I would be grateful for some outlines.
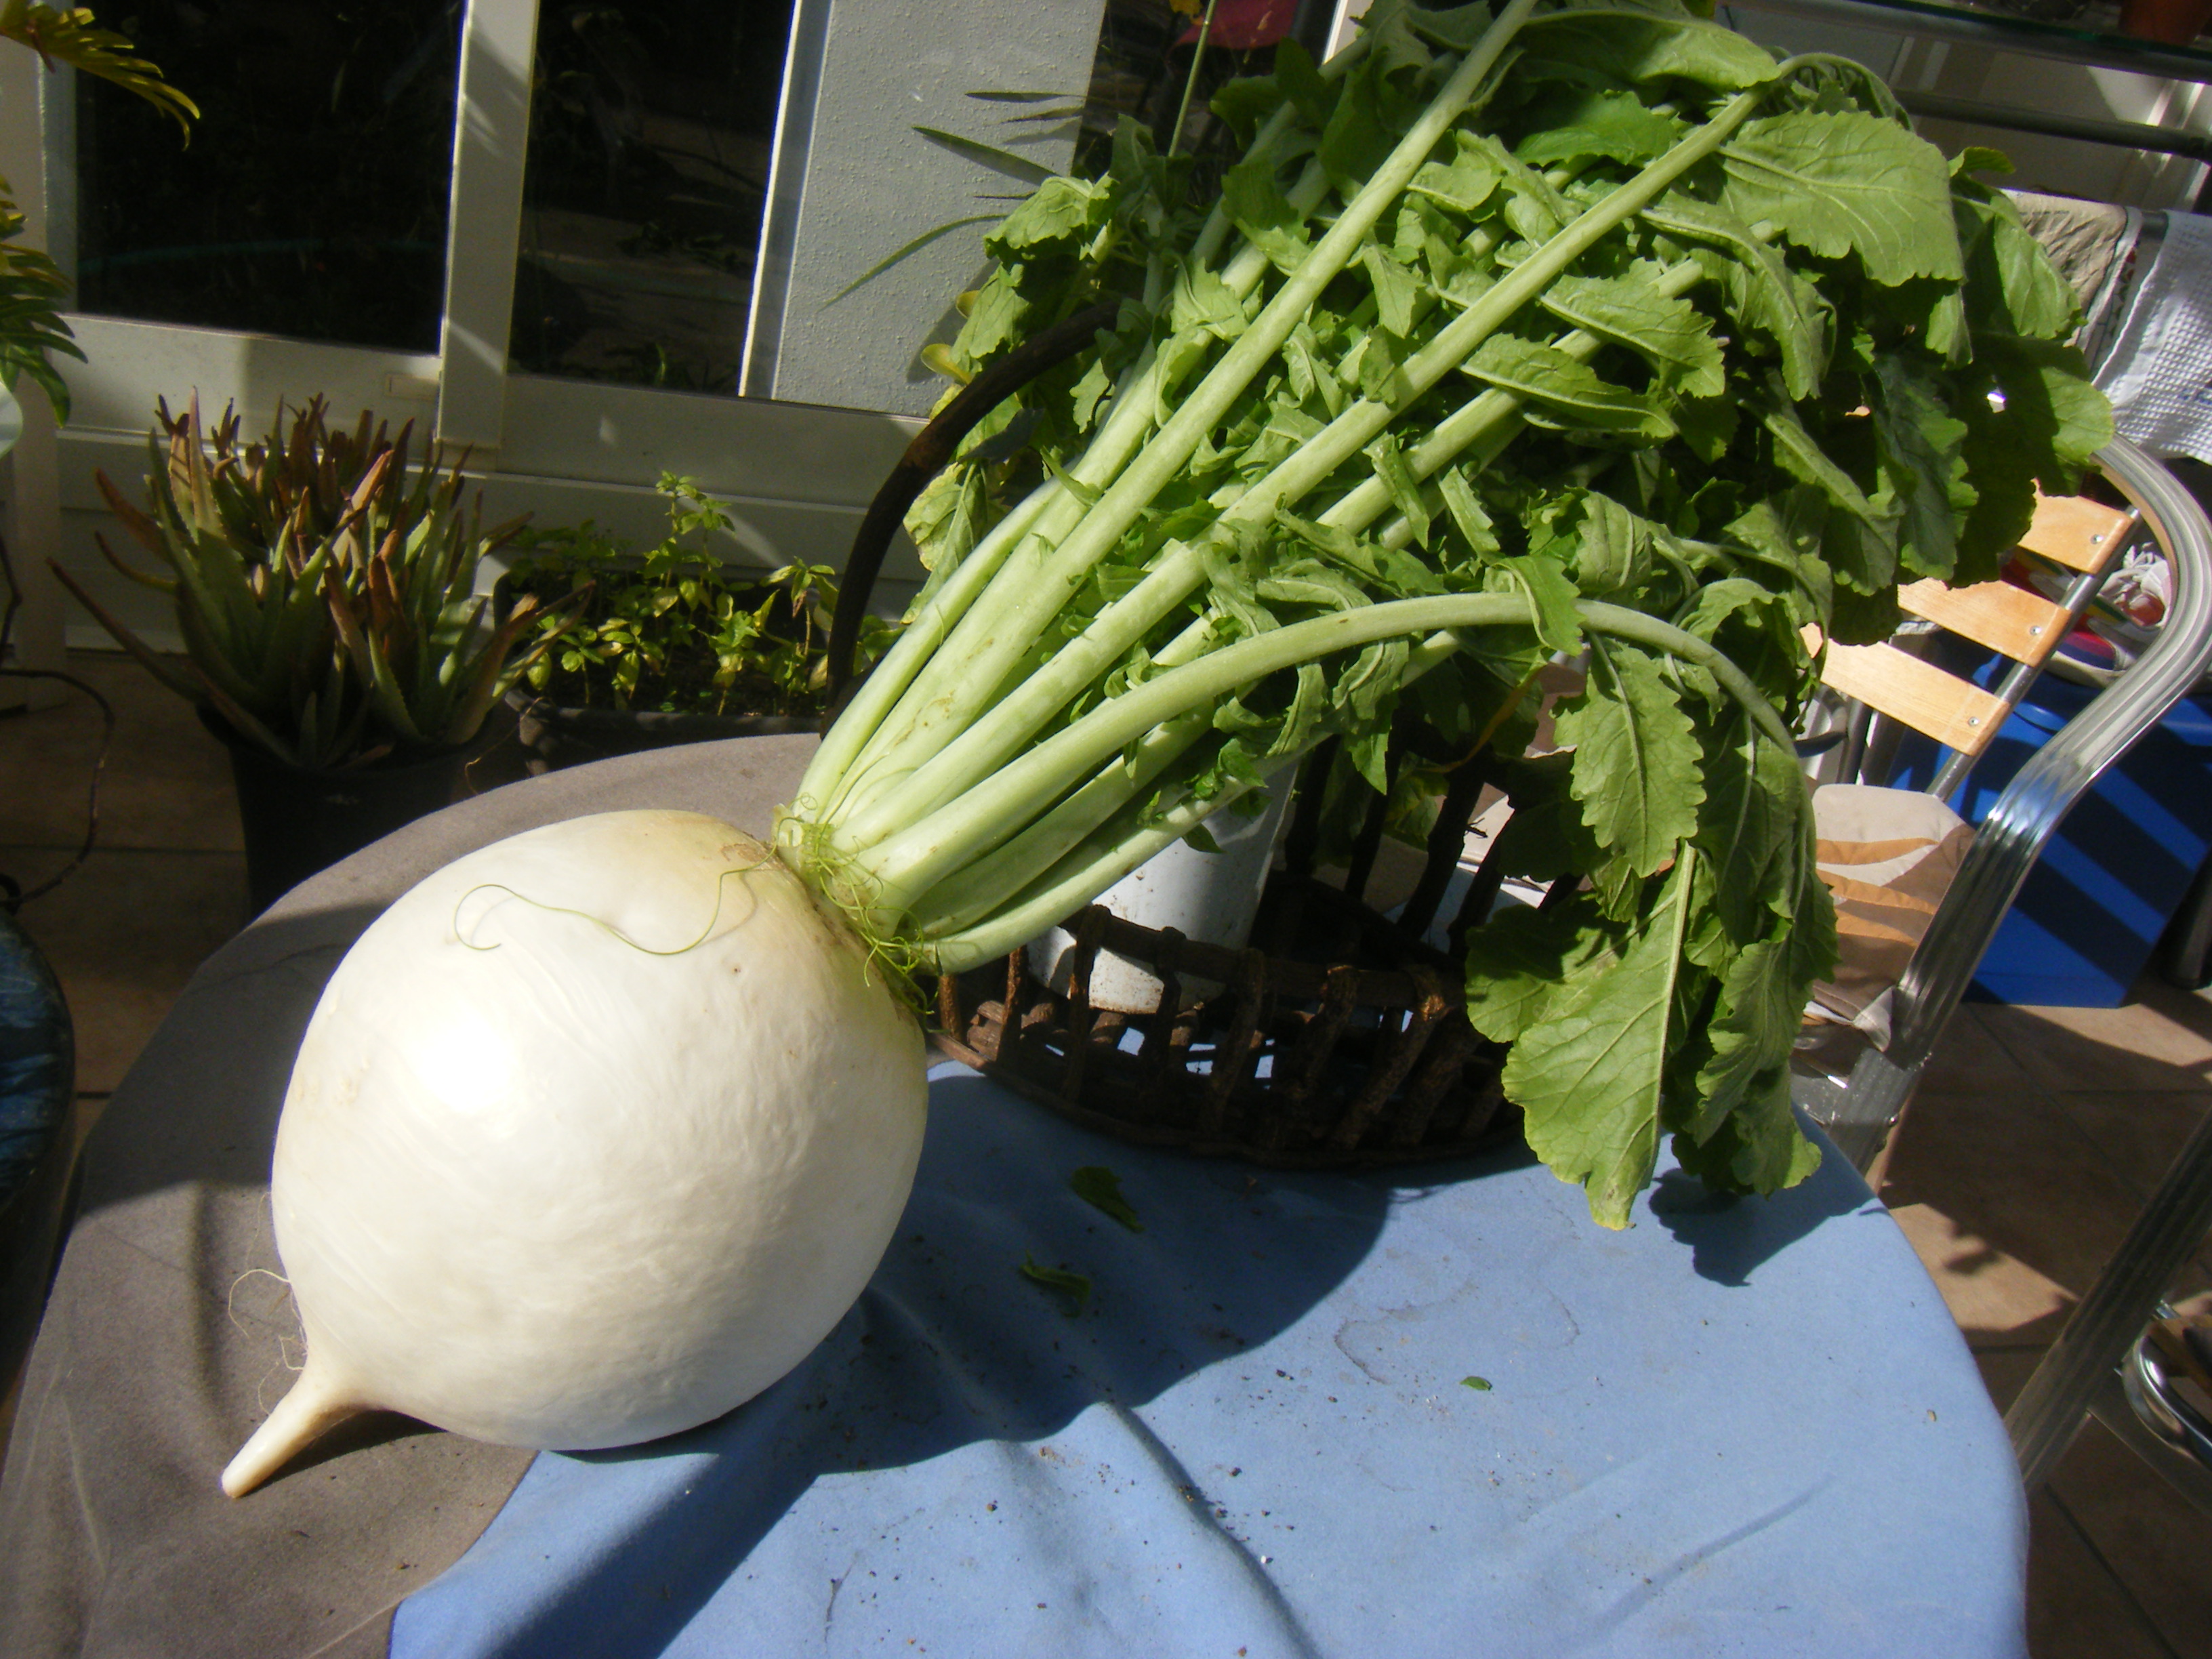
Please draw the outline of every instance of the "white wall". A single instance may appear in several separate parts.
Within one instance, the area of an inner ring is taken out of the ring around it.
[[[1053,90],[1083,96],[1104,13],[1103,0],[1029,0],[1020,6],[948,5],[931,0],[799,0],[779,157],[805,149],[804,170],[781,166],[774,178],[744,387],[749,395],[864,409],[924,414],[946,385],[918,362],[921,346],[957,330],[952,300],[985,271],[980,224],[950,234],[831,307],[831,296],[891,253],[933,228],[976,213],[1008,211],[1013,204],[981,198],[1027,194],[1028,184],[934,144],[912,130],[931,125],[1013,150],[1056,172],[1073,157],[1073,124],[1006,124],[1018,107],[969,98],[976,90]],[[780,285],[769,270],[785,255]]]

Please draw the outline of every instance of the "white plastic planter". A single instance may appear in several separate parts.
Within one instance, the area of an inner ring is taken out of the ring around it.
[[[1102,894],[1097,902],[1124,919],[1152,929],[1175,928],[1188,938],[1237,949],[1247,944],[1292,791],[1288,772],[1278,775],[1267,808],[1250,818],[1226,807],[1206,820],[1205,828],[1222,850],[1218,854],[1200,852],[1183,842],[1175,843]],[[1149,1013],[1159,1006],[1163,983],[1144,966],[1102,949],[1092,968],[1088,997],[1091,1006],[1133,1014]],[[1054,990],[1065,993],[1069,988],[1075,941],[1070,931],[1056,927],[1030,944],[1031,968]],[[1187,1000],[1209,996],[1222,988],[1213,981],[1185,977],[1181,982]]]

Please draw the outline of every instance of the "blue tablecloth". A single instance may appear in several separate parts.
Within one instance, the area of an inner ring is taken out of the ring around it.
[[[280,1100],[300,1034],[339,956],[383,907],[430,871],[504,835],[593,810],[684,806],[757,827],[795,786],[812,740],[772,737],[625,758],[503,789],[417,823],[298,889],[201,968],[94,1130],[82,1200],[22,1388],[0,1486],[0,1650],[62,1659],[348,1659],[922,1652],[971,1659],[1200,1655],[1996,1655],[2022,1654],[2024,1506],[2004,1435],[1950,1318],[1897,1228],[1841,1160],[1775,1200],[1722,1205],[1668,1176],[1621,1235],[1592,1225],[1580,1194],[1516,1154],[1379,1176],[1288,1176],[1139,1150],[1080,1131],[957,1068],[939,1073],[921,1176],[897,1240],[858,1306],[796,1373],[726,1419],[683,1437],[622,1452],[536,1458],[382,1419],[343,1427],[246,1500],[223,1498],[216,1474],[282,1392],[300,1334],[270,1235],[265,1183]],[[1131,1232],[1070,1191],[1073,1173],[1110,1169],[1145,1231]],[[1085,1305],[1022,1275],[1024,1262],[1088,1280]]]
[[[417,1656],[920,1653],[962,1656],[2022,1655],[2025,1505],[2003,1431],[1944,1304],[1895,1225],[1840,1158],[1776,1200],[1723,1203],[1668,1174],[1620,1235],[1592,1225],[1580,1195],[1520,1153],[1388,1176],[1285,1175],[1143,1151],[1072,1127],[960,1067],[938,1068],[922,1171],[896,1243],[858,1306],[799,1370],[731,1416],[690,1434],[629,1451],[540,1456],[473,1548],[396,1614],[391,1652]],[[1074,1170],[1110,1168],[1143,1228],[1129,1231],[1070,1190]],[[1086,1303],[1023,1276],[1025,1261],[1087,1279]]]

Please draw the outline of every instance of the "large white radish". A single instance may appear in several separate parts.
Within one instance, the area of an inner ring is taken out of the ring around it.
[[[858,939],[755,840],[698,814],[629,811],[530,830],[464,858],[423,880],[371,926],[337,968],[307,1029],[283,1110],[271,1182],[276,1243],[306,1329],[305,1370],[222,1475],[227,1492],[250,1492],[328,1426],[361,1410],[386,1407],[497,1444],[580,1449],[637,1443],[705,1422],[745,1401],[787,1371],[830,1329],[863,1288],[896,1226],[919,1158],[927,1109],[921,1034]]]

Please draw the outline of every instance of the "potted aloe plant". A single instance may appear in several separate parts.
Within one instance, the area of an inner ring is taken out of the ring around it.
[[[100,472],[96,483],[125,529],[167,574],[144,573],[99,544],[120,572],[169,596],[189,655],[181,672],[157,654],[58,566],[55,573],[127,652],[198,708],[204,722],[230,750],[243,820],[252,901],[258,910],[304,877],[453,797],[487,713],[529,663],[514,649],[539,619],[536,599],[518,604],[494,627],[476,587],[478,563],[521,526],[483,526],[480,503],[464,507],[462,473],[428,453],[410,465],[411,423],[394,436],[367,410],[352,430],[331,428],[321,399],[279,415],[267,438],[245,444],[235,412],[204,424],[196,397],[180,416],[159,404],[143,508]]]
[[[668,506],[668,532],[660,543],[641,552],[590,523],[521,532],[499,590],[510,617],[534,604],[529,628],[538,647],[509,696],[534,767],[543,770],[677,743],[815,730],[830,693],[826,646],[839,592],[830,568],[798,560],[766,573],[720,557],[714,539],[732,531],[728,511],[692,481],[664,473],[658,486]],[[871,662],[896,632],[892,623],[870,617],[862,623],[857,657]],[[573,611],[546,608],[573,592]]]

